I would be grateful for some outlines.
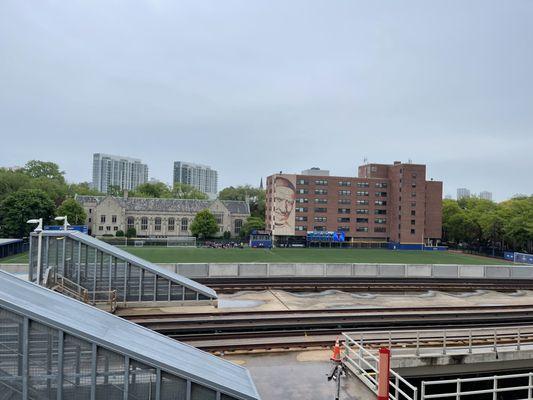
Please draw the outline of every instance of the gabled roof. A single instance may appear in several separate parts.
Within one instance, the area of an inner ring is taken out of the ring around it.
[[[175,199],[161,198],[151,198],[129,197],[128,198],[108,196],[80,196],[76,195],[76,200],[81,203],[94,203],[98,204],[109,197],[118,202],[120,206],[130,211],[154,211],[173,212],[196,213],[210,207],[216,200]],[[231,214],[250,214],[249,204],[245,201],[223,200],[218,200],[226,207]]]
[[[179,275],[134,255],[110,244],[78,231],[73,230],[63,231],[54,231],[48,230],[43,232],[43,236],[66,236],[74,240],[78,241],[128,262],[133,265],[168,279],[176,283],[198,292],[213,299],[217,298],[216,292],[212,289],[183,276]]]
[[[261,399],[247,369],[172,339],[136,324],[86,304],[19,278],[0,270],[0,306],[13,312],[21,314],[41,323],[58,329],[139,361],[228,394],[239,399],[252,400]]]

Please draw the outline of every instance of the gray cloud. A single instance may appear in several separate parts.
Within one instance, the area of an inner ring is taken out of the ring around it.
[[[336,174],[353,175],[365,156],[373,162],[412,161],[427,163],[430,176],[445,182],[445,192],[453,194],[458,186],[470,187],[474,191],[491,190],[499,201],[518,192],[532,193],[533,105],[533,24],[533,3],[527,0],[417,1],[177,1],[27,1],[5,0],[0,3],[0,137],[10,146],[0,146],[0,165],[17,165],[33,158],[55,160],[67,171],[69,180],[90,180],[92,152],[108,152],[140,157],[149,164],[151,176],[170,182],[172,162],[177,159],[207,163],[219,170],[221,186],[258,182],[261,177],[280,170],[297,172],[312,165],[330,169]]]

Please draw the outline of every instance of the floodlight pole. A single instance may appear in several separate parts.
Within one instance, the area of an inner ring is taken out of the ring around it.
[[[41,283],[41,258],[42,248],[43,226],[43,220],[44,219],[41,218],[37,219],[32,219],[27,221],[27,223],[31,223],[35,224],[36,223],[38,224],[34,231],[38,234],[37,265],[37,284],[40,285]]]

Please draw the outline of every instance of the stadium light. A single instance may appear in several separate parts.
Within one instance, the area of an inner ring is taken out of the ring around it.
[[[54,218],[57,221],[63,221],[63,227],[65,231],[69,229],[67,228],[71,225],[68,223],[67,216],[59,216]]]
[[[29,224],[37,224],[37,226],[34,230],[38,235],[38,240],[37,261],[37,284],[40,285],[41,281],[40,282],[41,272],[41,261],[42,243],[43,221],[42,217],[38,219],[31,219],[26,222]]]

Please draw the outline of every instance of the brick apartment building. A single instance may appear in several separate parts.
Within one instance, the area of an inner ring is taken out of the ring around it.
[[[345,177],[329,176],[329,172],[315,168],[304,171],[300,174],[275,174],[267,177],[266,198],[266,228],[271,231],[276,240],[284,241],[290,238],[304,238],[308,231],[343,231],[348,242],[393,242],[405,244],[419,244],[436,245],[440,242],[442,229],[442,182],[430,180],[426,181],[426,165],[397,162],[392,165],[382,164],[367,164],[358,167],[358,177]]]

